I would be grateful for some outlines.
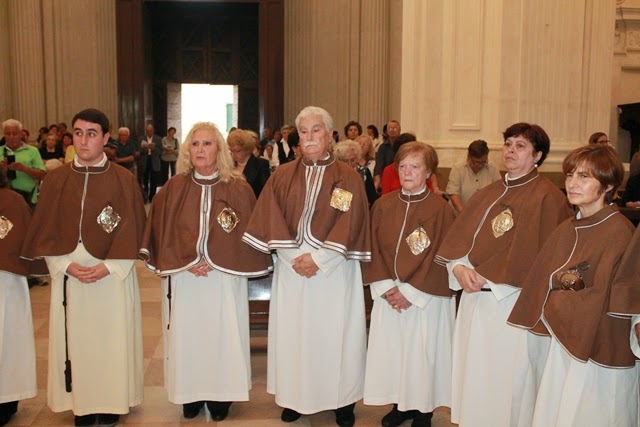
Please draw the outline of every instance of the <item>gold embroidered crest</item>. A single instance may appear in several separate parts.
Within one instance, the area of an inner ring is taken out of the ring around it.
[[[110,233],[115,229],[120,222],[121,218],[117,212],[113,208],[109,203],[100,213],[97,218],[97,222],[102,228],[105,232]]]
[[[225,232],[229,233],[236,227],[239,222],[239,220],[236,214],[233,210],[228,207],[224,207],[217,217],[217,220]]]
[[[9,219],[4,216],[0,216],[0,239],[4,239],[9,233],[13,227],[12,223]]]
[[[412,232],[408,237],[407,235],[406,241],[411,251],[414,255],[418,255],[422,253],[425,249],[429,247],[431,242],[426,232],[422,226],[420,226]]]
[[[494,237],[498,238],[514,227],[514,223],[513,216],[512,212],[508,206],[504,210],[495,217],[493,219],[491,223]]]
[[[331,197],[330,206],[342,212],[346,212],[350,209],[350,205],[353,197],[352,193],[346,190],[339,188],[334,188]]]

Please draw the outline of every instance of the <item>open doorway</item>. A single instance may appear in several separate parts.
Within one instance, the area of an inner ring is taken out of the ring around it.
[[[213,122],[218,128],[225,139],[232,127],[237,127],[238,119],[238,85],[186,84],[169,84],[167,88],[167,126],[176,128],[176,138],[182,143],[192,126],[196,123],[204,121]]]

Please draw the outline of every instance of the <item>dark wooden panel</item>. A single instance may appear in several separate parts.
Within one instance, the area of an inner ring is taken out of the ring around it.
[[[125,126],[129,127],[134,137],[144,126],[144,75],[140,71],[144,68],[143,59],[144,44],[143,39],[143,7],[142,0],[116,0],[116,17],[118,76],[118,117],[111,118],[115,134],[119,126]]]
[[[174,83],[234,84],[239,86],[239,125],[261,131],[266,126],[280,126],[283,120],[284,22],[284,0],[230,0],[226,2],[160,2],[149,0],[116,0],[118,57],[118,80],[119,114],[117,120],[113,117],[114,125],[127,125],[135,138],[142,133],[145,122],[153,121],[159,133],[167,126],[160,119],[166,117],[166,90],[160,91],[159,86]],[[246,101],[252,105],[243,105]]]
[[[284,7],[283,0],[260,0],[259,11],[259,96],[260,136],[266,126],[273,128],[282,126],[284,121],[284,108],[283,104],[284,92]]]

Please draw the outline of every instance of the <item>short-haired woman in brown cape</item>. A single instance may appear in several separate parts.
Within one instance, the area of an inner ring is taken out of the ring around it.
[[[493,183],[476,192],[471,198],[452,226],[438,254],[439,258],[447,263],[450,289],[463,290],[454,333],[452,399],[452,422],[465,426],[469,425],[514,426],[530,424],[534,405],[537,380],[541,372],[538,358],[530,359],[531,347],[544,354],[549,344],[549,338],[540,338],[507,324],[506,320],[519,296],[520,289],[536,256],[551,233],[572,212],[559,188],[537,172],[537,167],[543,163],[550,149],[550,139],[540,126],[527,123],[517,123],[504,130],[503,161],[507,172],[504,179]]]
[[[412,426],[430,427],[433,408],[451,405],[451,354],[455,309],[454,299],[448,285],[446,267],[435,262],[435,255],[454,219],[454,213],[446,201],[428,188],[426,182],[437,167],[438,158],[434,148],[422,142],[410,142],[401,147],[394,158],[402,188],[384,195],[373,206],[371,215],[372,239],[372,262],[363,264],[364,282],[370,285],[374,303],[371,320],[365,379],[364,403],[370,405],[383,405],[394,404],[393,408],[382,420],[382,425],[388,427],[398,426],[408,419],[413,419]]]
[[[566,220],[554,231],[539,254],[522,288],[521,295],[509,318],[509,323],[529,330],[534,334],[552,336],[537,397],[532,426],[537,427],[560,426],[638,426],[638,382],[640,368],[629,346],[630,320],[608,314],[611,289],[614,277],[634,230],[632,223],[620,213],[611,201],[624,176],[624,169],[617,152],[606,144],[591,144],[570,152],[563,162],[567,198],[578,210],[576,216]]]

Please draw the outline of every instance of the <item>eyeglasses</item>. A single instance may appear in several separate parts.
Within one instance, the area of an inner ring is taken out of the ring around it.
[[[477,160],[471,157],[470,158],[470,162],[475,166],[481,167],[487,165],[488,161],[489,160],[485,160],[483,161]]]

